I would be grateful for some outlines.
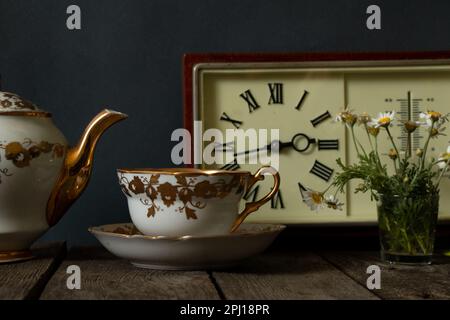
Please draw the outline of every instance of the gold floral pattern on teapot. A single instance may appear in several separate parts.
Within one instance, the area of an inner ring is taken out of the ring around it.
[[[24,99],[17,95],[12,93],[6,92],[0,92],[0,111],[16,111],[31,110],[38,111],[38,109],[36,105],[25,99]]]
[[[10,161],[18,168],[22,168],[30,166],[32,160],[37,158],[44,154],[50,154],[54,158],[61,158],[64,156],[66,147],[59,143],[50,143],[46,141],[34,142],[30,139],[26,139],[21,143],[16,141],[0,143],[0,149],[4,149],[4,158]],[[12,175],[7,168],[0,168],[0,183],[2,183],[1,176],[10,176]],[[0,162],[2,162],[2,158],[0,154]]]
[[[156,201],[158,195],[166,207],[170,207],[175,204],[177,198],[184,204],[175,210],[181,213],[184,212],[187,219],[197,219],[196,210],[206,208],[206,202],[201,199],[208,199],[216,197],[221,199],[225,197],[237,187],[236,193],[242,192],[243,184],[241,181],[241,177],[236,175],[228,182],[223,179],[213,183],[207,180],[197,181],[197,177],[175,176],[177,184],[173,184],[169,182],[160,183],[160,174],[153,174],[149,177],[135,175],[130,181],[125,174],[121,173],[119,177],[121,188],[124,194],[130,197],[134,195],[139,195],[141,203],[148,207],[147,212],[147,217],[154,217],[156,212],[163,211]]]

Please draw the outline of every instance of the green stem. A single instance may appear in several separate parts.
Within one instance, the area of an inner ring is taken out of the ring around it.
[[[405,230],[406,229],[401,229],[401,233],[402,233],[406,242],[407,248],[408,253],[412,253],[412,250],[408,235],[407,234]]]
[[[447,159],[445,167],[442,170],[440,174],[436,184],[436,188],[439,187],[440,182],[443,176],[447,170],[448,168],[449,162]]]
[[[322,195],[326,195],[325,194],[333,185],[334,184],[329,184],[326,189],[322,192]]]
[[[377,137],[374,137],[375,145],[375,153],[377,160],[377,165],[380,172],[381,174],[382,172],[382,165],[381,160],[379,156],[378,149],[378,142]]]
[[[434,123],[433,122],[430,128],[429,133],[423,149],[423,152],[419,167],[419,168],[414,176],[414,177],[411,182],[410,186],[413,186],[416,179],[417,179],[418,175],[421,171],[423,168],[425,164],[425,160],[428,147],[430,139],[431,139],[432,133],[434,127]]]
[[[411,134],[408,130],[407,145],[407,150],[406,157],[407,159],[411,157],[412,156],[412,152],[411,148],[412,150],[411,141]]]
[[[359,157],[360,155],[361,157],[361,154],[358,147],[354,131],[354,126],[351,126],[351,131],[352,137],[356,151]]]
[[[423,243],[421,239],[420,241],[420,237],[418,237],[416,233],[414,233],[416,240],[420,247],[424,255],[425,253],[426,255],[427,251],[424,244]]]
[[[393,138],[388,127],[385,127],[387,133],[390,139],[394,149],[396,152],[398,157],[397,158],[399,167],[400,165],[400,154],[395,143]]]
[[[374,151],[373,143],[372,142],[368,129],[367,124],[364,124],[366,132],[371,148],[372,151]]]
[[[393,159],[394,167],[396,174],[398,174],[398,170],[397,166],[396,161],[397,160]]]
[[[428,137],[424,146],[422,159],[421,163],[420,168],[421,170],[425,164],[425,160],[428,147],[432,134],[432,133],[434,126],[434,122],[433,122],[430,128]]]

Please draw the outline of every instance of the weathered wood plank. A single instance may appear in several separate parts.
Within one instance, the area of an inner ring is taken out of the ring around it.
[[[317,255],[307,252],[291,252],[269,252],[249,260],[243,265],[232,270],[221,272],[214,272],[213,276],[226,299],[378,299],[375,295],[327,262]]]
[[[216,299],[220,298],[207,272],[161,271],[136,268],[126,261],[118,259],[102,248],[75,248],[69,252],[68,257],[63,263],[47,285],[40,299],[171,299]],[[78,265],[81,270],[81,290],[69,290],[66,285],[67,277],[66,270],[69,265]]]
[[[437,259],[436,264],[429,266],[393,266],[381,263],[378,252],[328,252],[320,255],[338,268],[361,284],[366,285],[368,274],[366,274],[367,267],[371,265],[378,265],[381,269],[381,289],[373,291],[379,296],[384,299],[450,299],[450,258],[441,257]]]
[[[35,258],[28,261],[4,264],[0,264],[0,299],[10,300],[37,299],[48,281],[55,271],[65,255],[66,251],[66,247],[64,242],[47,244],[41,246],[37,246],[33,251]]]

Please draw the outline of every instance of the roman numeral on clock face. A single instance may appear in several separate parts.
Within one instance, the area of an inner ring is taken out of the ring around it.
[[[232,162],[228,163],[221,167],[222,170],[227,170],[234,171],[240,169],[240,168],[239,164],[238,164],[236,159],[235,158]]]
[[[268,104],[283,104],[283,84],[281,83],[270,83],[268,84],[270,92],[270,96]]]
[[[315,162],[313,166],[310,171],[310,173],[315,175],[320,178],[328,182],[332,175],[334,170],[325,165],[317,160],[315,160]]]
[[[299,181],[298,184],[300,192],[304,191],[308,191],[307,190]]]
[[[244,92],[240,94],[240,97],[246,101],[248,105],[249,113],[253,113],[252,112],[260,107],[250,90],[249,89]]]
[[[279,190],[275,196],[271,199],[271,208],[274,209],[283,209],[285,208],[282,197],[281,192],[281,190]]]
[[[309,93],[308,91],[304,90],[304,91],[295,109],[299,111],[302,106],[306,98]]]
[[[260,187],[259,185],[250,190],[244,195],[243,199],[247,201],[248,201],[250,197],[252,202],[258,201],[257,200],[259,192],[259,187]]]
[[[232,123],[235,128],[239,129],[243,122],[235,119],[233,119],[230,117],[224,112],[223,112],[220,118],[220,120],[226,121]]]
[[[317,117],[311,120],[312,125],[315,127],[322,122],[328,119],[329,118],[331,118],[331,113],[330,115],[329,111],[327,111]]]
[[[339,140],[335,139],[333,140],[323,140],[319,139],[318,142],[318,150],[338,150],[339,148]]]

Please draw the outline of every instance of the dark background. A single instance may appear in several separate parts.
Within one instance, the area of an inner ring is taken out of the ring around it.
[[[66,239],[70,245],[97,243],[87,231],[88,226],[129,220],[125,200],[118,186],[114,170],[118,167],[170,167],[171,131],[182,126],[182,54],[189,52],[298,52],[425,51],[450,50],[450,1],[352,1],[298,0],[294,1],[228,0],[94,0],[0,0],[0,70],[4,90],[20,94],[54,114],[54,120],[72,144],[76,142],[85,125],[100,109],[107,107],[119,110],[130,115],[129,119],[111,128],[103,137],[97,149],[93,175],[89,187],[58,225],[44,235],[43,240]],[[382,11],[382,30],[371,31],[366,28],[366,8],[371,4],[378,4]],[[66,28],[66,8],[71,4],[80,5],[82,13],[82,30],[71,31]]]

